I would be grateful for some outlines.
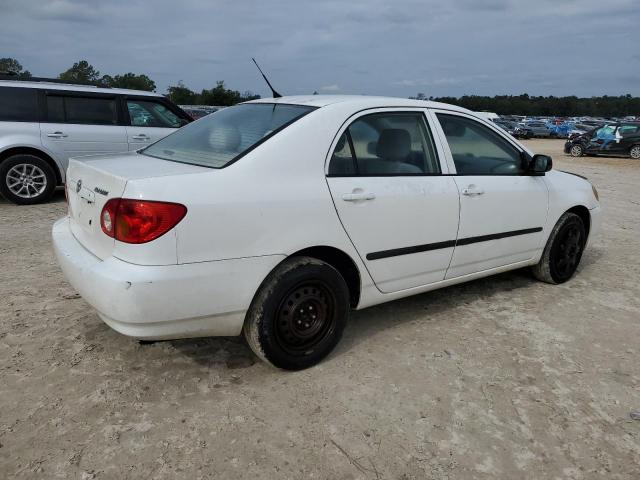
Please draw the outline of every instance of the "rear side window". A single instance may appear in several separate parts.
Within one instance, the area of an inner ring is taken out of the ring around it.
[[[115,99],[93,98],[71,97],[65,97],[65,110],[67,123],[89,124],[102,125],[117,125],[117,116],[116,103]]]
[[[449,145],[458,175],[517,175],[523,173],[523,162],[518,150],[494,131],[476,121],[459,116],[438,113],[437,117],[441,125]]]
[[[0,87],[0,121],[37,122],[39,119],[38,110],[37,93],[37,89],[28,88]]]
[[[118,124],[116,99],[112,98],[74,97],[67,96],[47,95],[46,99],[47,113],[47,122],[54,123],[88,124],[93,125],[116,125]]]
[[[151,127],[174,128],[178,128],[185,123],[174,113],[161,103],[152,101],[128,100],[127,105],[131,125],[139,127]]]
[[[329,167],[329,176],[394,176],[440,174],[439,160],[436,155],[432,137],[426,125],[423,114],[418,112],[378,113],[363,116],[354,121],[342,135],[333,152]]]

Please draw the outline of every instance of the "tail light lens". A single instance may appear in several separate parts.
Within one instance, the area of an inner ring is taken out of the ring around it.
[[[173,228],[183,219],[187,212],[187,208],[183,205],[175,203],[143,200],[125,199],[110,199],[104,206],[101,213],[100,221],[103,232],[109,236],[126,243],[139,244],[151,241],[161,236]]]

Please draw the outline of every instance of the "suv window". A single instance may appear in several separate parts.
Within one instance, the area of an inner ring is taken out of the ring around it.
[[[37,95],[37,90],[32,88],[0,87],[0,121],[39,122]]]
[[[624,137],[625,136],[629,136],[637,134],[640,129],[640,126],[636,125],[623,125],[618,128],[618,130],[619,134]]]
[[[104,98],[78,97],[47,95],[47,121],[54,123],[68,123],[81,124],[104,125],[118,125],[116,101],[116,98]]]
[[[354,121],[341,136],[334,150],[329,167],[329,175],[336,176],[382,176],[440,174],[440,168],[432,137],[425,122],[424,115],[419,112],[401,112],[397,113],[378,113],[363,116]]]
[[[127,100],[127,108],[132,126],[143,127],[179,128],[185,123],[174,113],[161,103],[153,101],[131,100]]]
[[[437,117],[441,125],[449,145],[458,174],[465,175],[517,175],[524,172],[522,159],[520,153],[517,149],[495,132],[478,122],[461,116],[437,113]]]

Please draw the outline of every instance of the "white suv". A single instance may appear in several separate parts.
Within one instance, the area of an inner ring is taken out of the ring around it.
[[[65,184],[65,174],[69,157],[131,151],[147,146],[192,120],[187,114],[164,97],[156,93],[132,90],[101,88],[92,86],[64,84],[51,81],[28,81],[0,80],[0,192],[6,199],[18,204],[34,204],[47,200],[57,185]]]

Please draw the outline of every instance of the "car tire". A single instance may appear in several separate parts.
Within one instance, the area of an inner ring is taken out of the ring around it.
[[[276,367],[287,370],[301,370],[315,365],[328,355],[339,342],[348,319],[350,305],[348,287],[342,275],[331,265],[311,257],[292,257],[278,266],[264,281],[251,304],[244,323],[243,332],[249,346],[260,359]]]
[[[640,159],[640,145],[633,145],[629,151],[630,155],[632,159]]]
[[[569,150],[570,155],[573,157],[580,157],[584,155],[585,153],[584,149],[581,145],[575,144],[577,145],[572,145]]]
[[[0,192],[7,200],[20,205],[30,205],[40,203],[50,198],[56,186],[56,176],[50,165],[40,157],[30,154],[16,154],[5,159],[0,165]]]
[[[585,226],[581,218],[574,213],[566,212],[561,217],[552,230],[539,263],[532,268],[533,275],[540,281],[552,284],[559,284],[568,281],[574,274],[580,262],[587,238]]]

